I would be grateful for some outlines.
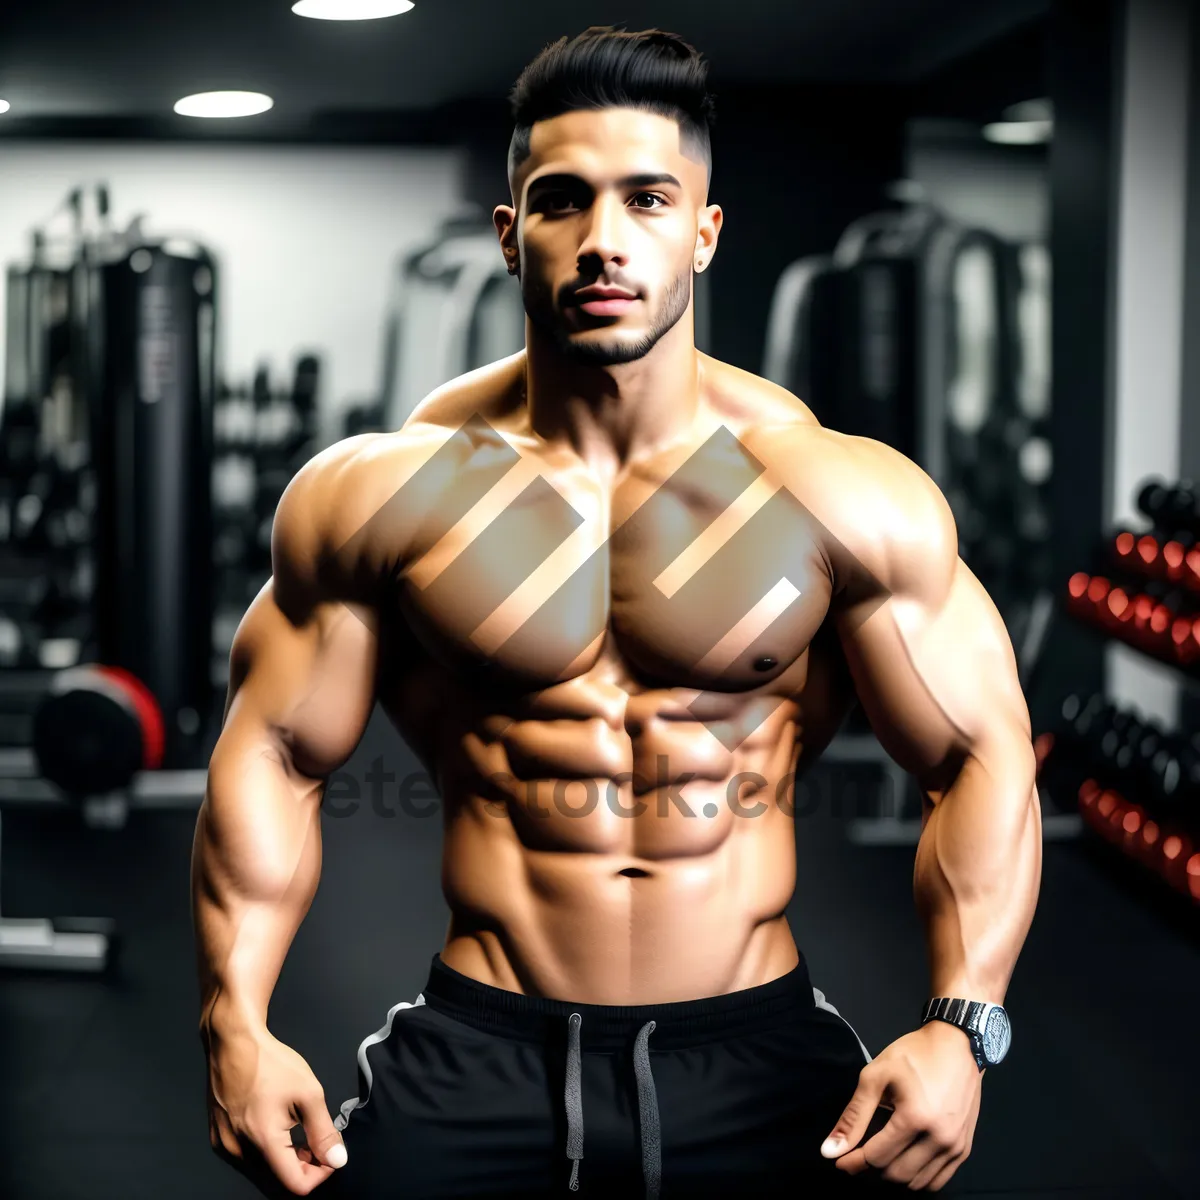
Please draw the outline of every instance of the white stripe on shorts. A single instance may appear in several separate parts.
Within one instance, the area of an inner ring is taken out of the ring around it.
[[[339,1115],[334,1119],[335,1128],[340,1131],[345,1131],[352,1112],[363,1107],[368,1103],[373,1082],[373,1073],[367,1057],[367,1050],[372,1046],[382,1043],[390,1036],[393,1020],[397,1012],[406,1009],[411,1009],[425,1004],[424,994],[419,994],[415,1002],[399,1002],[389,1010],[384,1027],[364,1039],[357,1052],[357,1060],[360,1078],[360,1088],[365,1082],[364,1094],[361,1098],[355,1097],[344,1102],[340,1107]]]
[[[867,1063],[872,1062],[872,1057],[857,1034],[849,1023],[827,999],[820,990],[814,987],[813,991],[815,1005],[830,1012],[839,1017],[847,1026],[854,1035],[861,1048]]]

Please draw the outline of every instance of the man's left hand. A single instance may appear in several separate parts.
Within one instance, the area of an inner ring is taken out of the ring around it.
[[[970,1153],[980,1106],[982,1077],[964,1031],[935,1019],[890,1044],[860,1072],[859,1085],[821,1150],[823,1156],[838,1159],[837,1168],[853,1175],[871,1169],[881,1172],[884,1179],[908,1185],[909,1190],[940,1191]],[[860,1147],[859,1144],[878,1105],[894,1109],[886,1125]]]

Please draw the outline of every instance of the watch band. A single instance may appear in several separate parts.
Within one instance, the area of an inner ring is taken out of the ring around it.
[[[938,997],[928,1000],[923,1018],[922,1023],[935,1018],[966,1028],[973,1027],[980,1017],[986,1005],[982,1002],[974,1002],[959,998]]]
[[[984,1071],[989,1064],[984,1054],[982,1032],[979,1025],[983,1013],[989,1006],[983,1002],[947,997],[934,997],[927,1002],[921,1024],[935,1019],[944,1021],[960,1028],[968,1038],[972,1054],[980,1071]]]

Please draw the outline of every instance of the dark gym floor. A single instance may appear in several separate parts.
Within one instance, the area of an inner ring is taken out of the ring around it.
[[[69,813],[25,810],[4,813],[2,911],[11,916],[100,915],[116,917],[124,936],[119,968],[112,979],[0,976],[0,1195],[22,1200],[238,1200],[258,1195],[209,1150],[189,915],[188,872],[194,813],[141,813],[116,835],[83,830]],[[1041,903],[1007,1000],[1015,1028],[1011,1058],[987,1075],[973,1154],[944,1194],[998,1197],[1181,1198],[1200,1195],[1200,1146],[1195,1133],[1200,1050],[1193,1023],[1200,986],[1200,943],[1194,924],[1117,874],[1090,843],[1046,844]],[[448,918],[439,889],[440,819],[380,818],[365,805],[353,818],[326,818],[324,874],[315,904],[291,951],[271,1006],[271,1031],[306,1057],[325,1086],[331,1109],[356,1091],[355,1051],[398,999],[415,1000]],[[789,916],[816,983],[875,1051],[913,1026],[925,994],[924,950],[911,901],[912,848],[855,848],[846,843],[837,818],[827,811],[797,822],[801,877]],[[377,715],[347,771],[361,783],[376,757],[399,776],[415,767],[403,745]]]

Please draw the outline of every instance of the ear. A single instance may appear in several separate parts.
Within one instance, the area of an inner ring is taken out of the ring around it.
[[[719,234],[723,219],[723,213],[719,205],[710,205],[701,211],[694,252],[697,271],[705,269],[711,261],[716,249]]]
[[[510,274],[516,273],[519,266],[519,248],[517,244],[517,232],[518,226],[516,209],[507,205],[498,205],[493,212],[493,220]]]

